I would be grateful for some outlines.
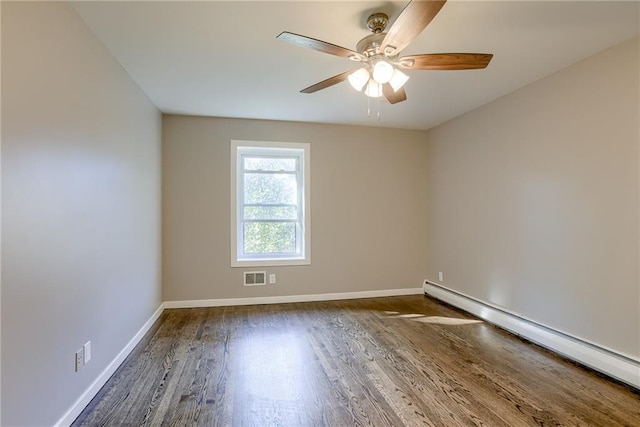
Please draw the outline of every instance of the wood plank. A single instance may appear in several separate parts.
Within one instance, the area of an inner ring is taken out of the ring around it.
[[[167,310],[75,422],[73,426],[170,425],[209,426],[334,426],[357,425],[394,426],[504,426],[593,425],[609,426],[640,425],[640,392],[590,371],[454,308],[422,295],[397,297],[308,303]]]

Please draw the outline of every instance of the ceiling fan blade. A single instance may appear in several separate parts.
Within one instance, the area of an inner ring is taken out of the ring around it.
[[[304,89],[299,92],[304,93],[313,93],[318,91],[329,87],[339,83],[347,79],[348,75],[354,72],[354,70],[350,70],[334,76],[315,84]]]
[[[279,34],[276,38],[294,45],[308,48],[333,55],[357,61],[362,61],[366,59],[363,55],[355,51],[323,41],[297,34],[288,32],[285,31]]]
[[[400,102],[405,101],[407,98],[404,88],[401,88],[394,92],[394,91],[390,84],[387,83],[383,85],[383,94],[387,100],[390,104],[394,104]]]
[[[432,54],[412,55],[399,58],[398,63],[399,67],[414,70],[458,70],[479,69],[486,68],[493,56],[492,54],[470,53],[441,53],[439,54]]]
[[[445,4],[447,0],[413,0],[406,6],[390,28],[382,43],[381,51],[389,56],[393,56],[405,48],[431,21]]]

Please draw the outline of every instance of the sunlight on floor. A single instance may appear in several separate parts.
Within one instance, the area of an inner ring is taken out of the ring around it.
[[[303,395],[305,387],[304,374],[308,356],[305,354],[303,337],[294,333],[283,333],[262,331],[262,333],[243,337],[238,344],[242,360],[241,365],[243,369],[242,384],[238,384],[254,399],[278,400],[289,401],[298,399]]]
[[[400,314],[394,317],[401,318],[418,318],[425,317],[424,315],[420,314]]]
[[[412,319],[418,321],[425,323],[429,323],[448,325],[461,325],[482,323],[482,321],[473,319],[455,318],[450,317],[432,316],[428,316],[430,317],[425,317],[417,319]]]
[[[448,325],[462,325],[482,323],[482,320],[472,319],[458,318],[438,316],[427,316],[423,314],[411,313],[413,314],[401,314],[396,311],[383,311],[389,318],[403,319],[407,319],[424,323]]]

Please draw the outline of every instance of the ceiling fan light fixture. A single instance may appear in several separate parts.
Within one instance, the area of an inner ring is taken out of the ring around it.
[[[388,15],[376,12],[368,17],[367,26],[373,32],[356,43],[356,51],[310,37],[285,31],[279,34],[276,38],[292,44],[350,60],[357,61],[362,64],[360,69],[345,71],[299,91],[303,93],[313,93],[332,86],[347,80],[357,91],[366,93],[369,108],[371,98],[378,98],[378,107],[382,96],[391,104],[407,101],[407,97],[403,87],[410,78],[400,69],[425,70],[466,70],[486,68],[493,55],[485,53],[450,53],[410,55],[402,57],[401,53],[425,28],[439,12],[447,0],[410,0],[387,31]]]
[[[394,67],[387,62],[383,60],[378,60],[373,67],[373,73],[372,71],[373,78],[377,83],[382,84],[388,83],[391,79],[393,75],[394,71]]]
[[[395,69],[389,83],[395,92],[402,88],[409,78],[409,76],[397,69]]]
[[[352,87],[356,90],[360,92],[370,79],[370,75],[368,71],[364,68],[360,68],[348,76],[348,80]]]
[[[382,85],[378,83],[373,79],[370,79],[365,90],[365,93],[368,97],[373,98],[377,98],[381,96],[382,96],[383,92],[382,91]]]

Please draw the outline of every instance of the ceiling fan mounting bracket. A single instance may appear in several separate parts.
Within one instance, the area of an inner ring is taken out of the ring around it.
[[[367,27],[375,34],[382,33],[385,29],[388,23],[388,16],[383,13],[374,13],[368,17],[367,22]]]

